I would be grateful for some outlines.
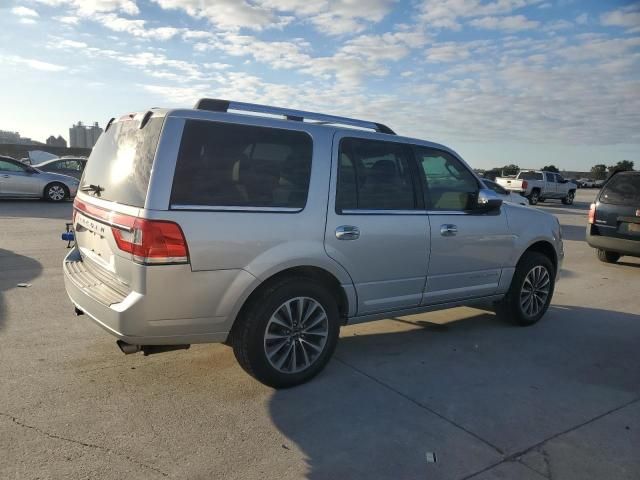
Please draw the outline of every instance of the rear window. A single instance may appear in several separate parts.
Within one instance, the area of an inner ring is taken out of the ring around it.
[[[305,206],[308,192],[312,158],[312,141],[310,136],[303,132],[281,129],[195,120],[187,120],[185,126],[175,172],[171,200],[173,206],[247,207],[301,209]]]
[[[145,202],[154,157],[164,118],[150,118],[145,128],[139,129],[140,122],[132,120],[114,122],[106,132],[102,133],[93,149],[85,168],[81,183],[81,188],[88,185],[95,185],[101,187],[100,198],[132,206],[143,207]]]
[[[640,207],[640,174],[618,174],[611,179],[605,186],[600,196],[600,202],[608,204],[613,204],[629,206],[636,206]]]
[[[521,172],[518,177],[519,179],[524,180],[542,180],[543,178],[542,173],[536,172]]]

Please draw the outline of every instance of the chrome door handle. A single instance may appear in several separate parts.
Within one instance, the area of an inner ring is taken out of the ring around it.
[[[458,232],[457,226],[452,224],[443,224],[442,226],[441,224],[440,232],[442,236],[455,236]]]
[[[358,227],[354,226],[347,225],[343,225],[336,228],[335,234],[337,239],[342,240],[353,240],[358,239],[360,235],[360,231]]]

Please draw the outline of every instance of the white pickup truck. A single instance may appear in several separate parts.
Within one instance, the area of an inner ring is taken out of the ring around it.
[[[577,186],[576,184],[564,179],[560,174],[546,171],[524,170],[519,172],[515,178],[507,177],[498,177],[495,181],[504,188],[511,191],[517,192],[528,198],[531,206],[548,199],[560,199],[564,204],[569,205],[573,203]]]

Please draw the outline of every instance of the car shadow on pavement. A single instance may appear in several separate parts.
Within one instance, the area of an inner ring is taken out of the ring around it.
[[[0,200],[0,218],[10,218],[14,217],[21,218],[35,218],[58,219],[62,219],[70,221],[72,213],[72,202],[69,200],[58,203],[54,203],[36,199],[29,199],[25,200]]]
[[[424,327],[414,321],[400,324],[388,320],[368,330],[371,334],[354,334],[341,338],[334,359],[326,370],[309,383],[293,389],[276,391],[268,402],[271,418],[280,431],[306,455],[309,479],[343,478],[463,478],[509,454],[523,450],[640,397],[640,350],[636,347],[640,334],[640,315],[569,306],[553,306],[539,324],[526,328],[512,326],[499,320],[491,313],[482,313],[442,326],[434,326],[426,313]],[[434,452],[438,463],[429,463],[425,458],[427,452]]]
[[[30,282],[41,274],[42,270],[42,265],[38,261],[26,256],[19,255],[14,252],[0,248],[0,332],[3,328],[7,315],[4,296],[7,291],[13,288],[20,288],[18,284]]]

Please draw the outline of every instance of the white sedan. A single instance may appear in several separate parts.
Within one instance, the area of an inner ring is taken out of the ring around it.
[[[504,202],[508,203],[529,206],[529,200],[523,196],[518,193],[507,190],[498,184],[492,181],[487,179],[482,179],[486,187],[494,191]]]

